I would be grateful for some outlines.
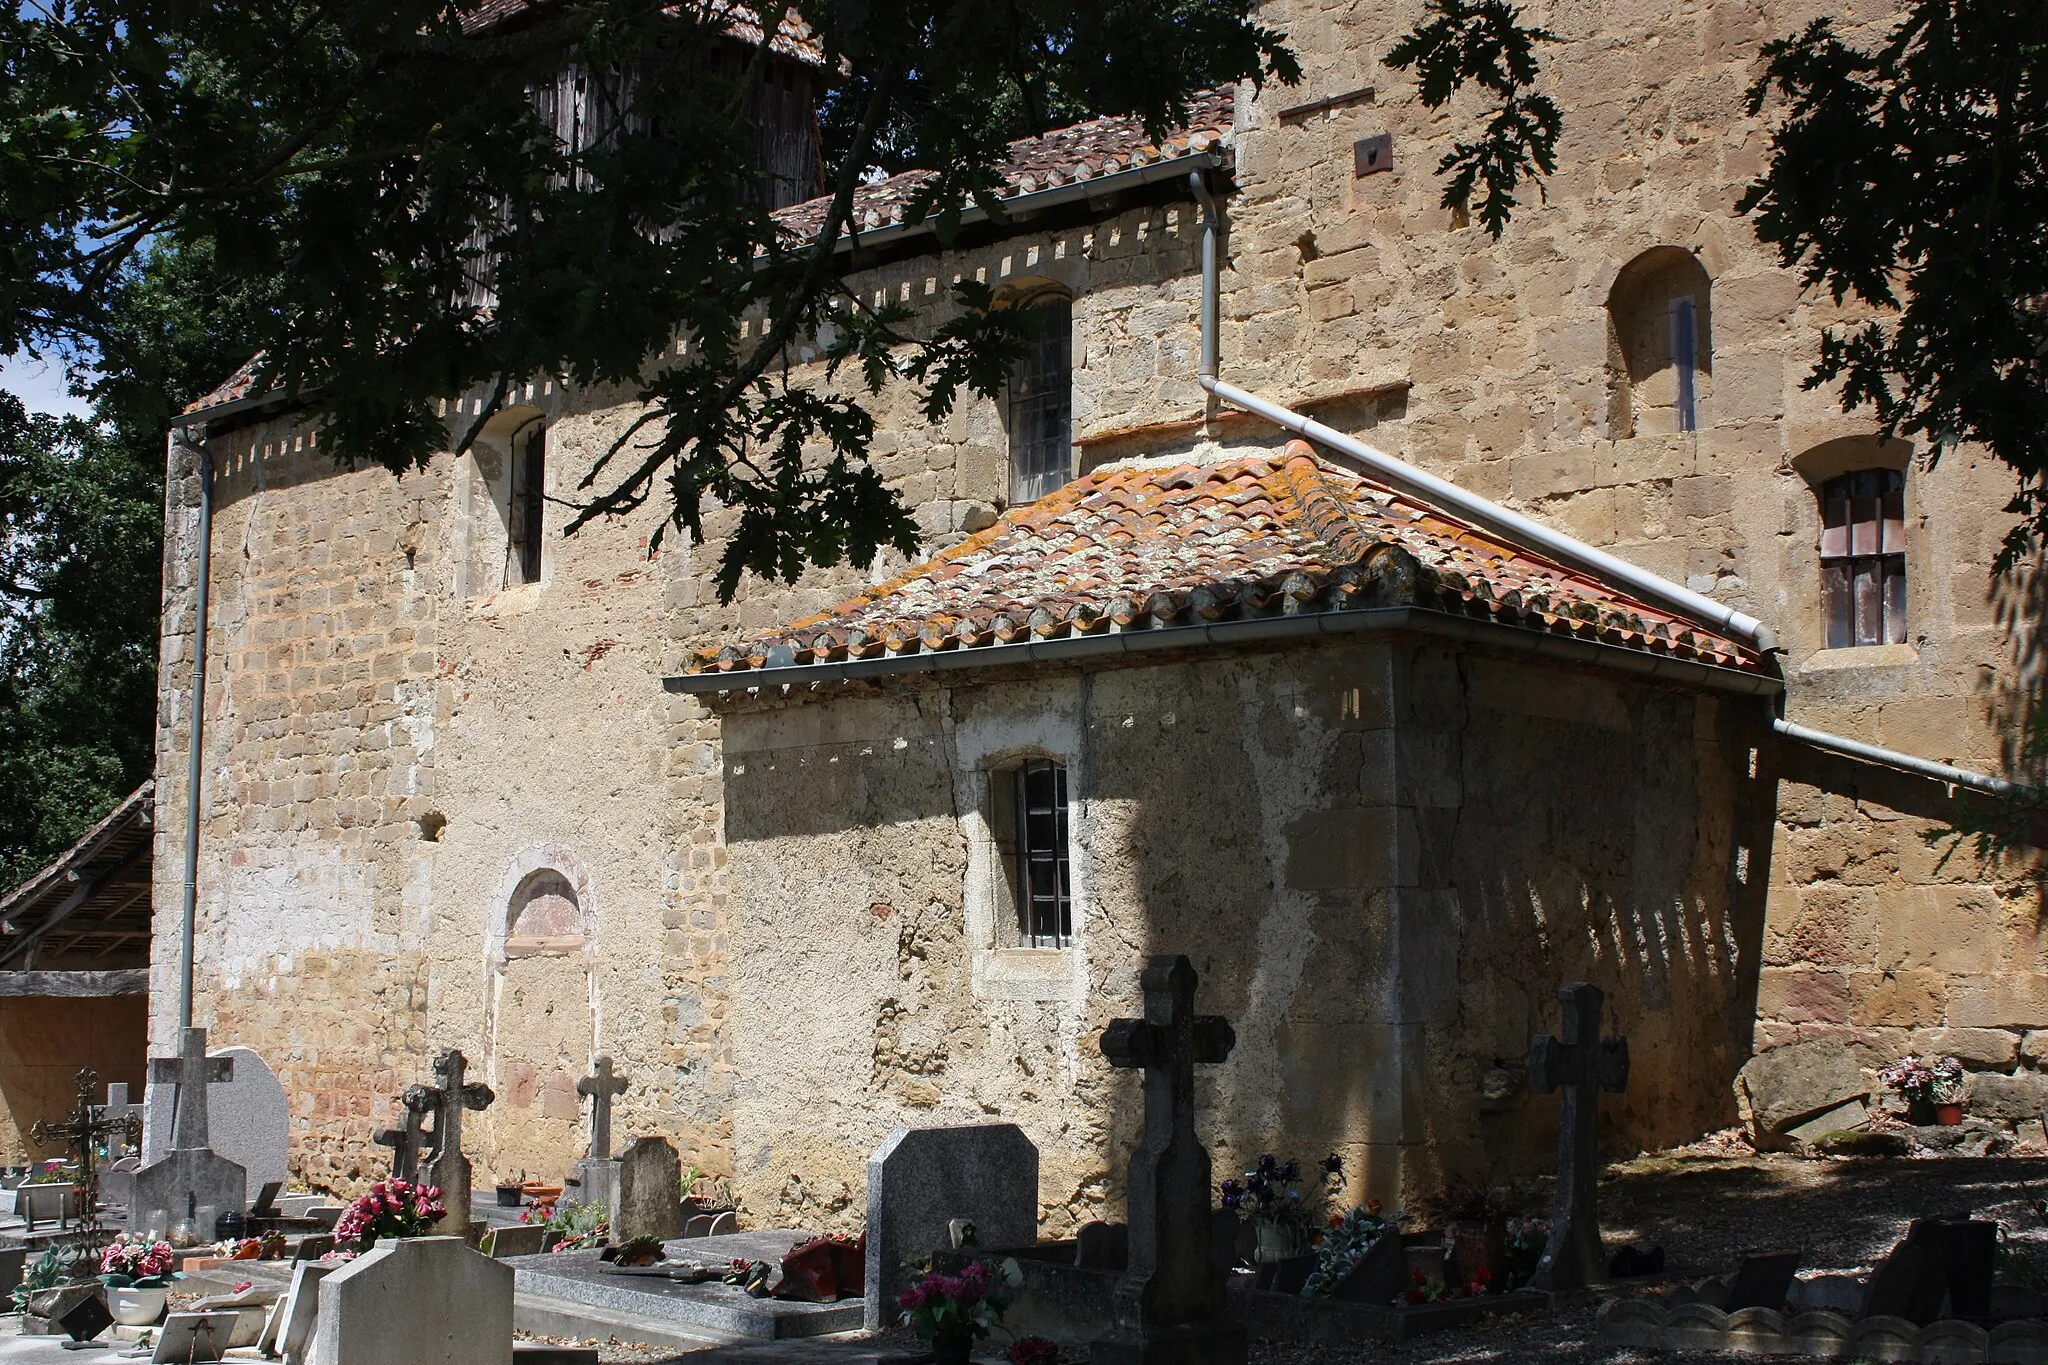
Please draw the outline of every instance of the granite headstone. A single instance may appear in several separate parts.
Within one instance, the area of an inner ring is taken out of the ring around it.
[[[897,1298],[910,1282],[903,1262],[907,1256],[948,1248],[950,1223],[963,1219],[974,1223],[976,1243],[991,1250],[1029,1246],[1037,1240],[1038,1150],[1018,1126],[1002,1124],[896,1129],[868,1160],[867,1262],[864,1324],[872,1332],[894,1325]]]
[[[250,1186],[288,1179],[289,1102],[276,1075],[254,1050],[238,1045],[208,1051],[209,1060],[230,1059],[233,1065],[230,1080],[207,1086],[208,1131],[212,1150],[243,1167]],[[145,1126],[152,1141],[146,1152],[146,1160],[158,1159],[168,1147],[169,1115],[174,1093],[168,1086],[155,1086],[148,1093],[149,1121]]]
[[[647,1135],[632,1142],[619,1156],[617,1180],[609,1210],[611,1238],[616,1244],[647,1236],[664,1241],[680,1238],[683,1228],[680,1156],[665,1137]]]
[[[320,1365],[475,1365],[479,1362],[509,1362],[513,1355],[513,1268],[473,1250],[461,1236],[434,1236],[387,1241],[321,1281],[313,1355]]]

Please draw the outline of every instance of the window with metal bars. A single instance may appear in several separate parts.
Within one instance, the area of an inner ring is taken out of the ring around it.
[[[1066,766],[1051,760],[1031,758],[1009,773],[1016,820],[1014,867],[1021,945],[1028,947],[1066,947],[1073,939],[1067,777]]]
[[[1822,490],[1823,527],[1820,550],[1827,648],[1904,643],[1906,638],[1906,576],[1902,471],[1885,469],[1853,472],[1827,481]]]
[[[544,531],[545,425],[536,422],[515,437],[511,453],[508,513],[508,541],[506,579],[508,584],[539,582],[541,575],[541,554]]]
[[[1072,477],[1071,417],[1071,301],[1063,296],[1045,294],[1025,305],[1027,348],[1012,373],[1008,391],[1010,503],[1026,505],[1066,484]]]

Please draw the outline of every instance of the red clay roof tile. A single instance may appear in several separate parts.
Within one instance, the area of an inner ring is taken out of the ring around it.
[[[928,561],[820,614],[736,645],[696,652],[687,672],[737,672],[764,667],[771,651],[797,665],[875,655],[855,642],[879,641],[898,653],[1155,625],[1407,603],[1755,673],[1761,669],[1757,654],[1692,620],[1646,604],[1585,574],[1513,545],[1361,475],[1323,463],[1298,440],[1281,452],[1206,466],[1113,469],[1086,475]]]

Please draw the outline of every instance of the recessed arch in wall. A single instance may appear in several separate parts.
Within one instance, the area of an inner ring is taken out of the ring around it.
[[[1607,299],[1608,347],[1608,433],[1613,439],[1690,432],[1704,425],[1712,374],[1711,279],[1696,255],[1684,247],[1656,246],[1636,256],[1619,271]]]
[[[525,1173],[557,1180],[581,1153],[585,1138],[576,1080],[585,1074],[597,1049],[600,1003],[594,966],[597,945],[595,899],[589,871],[572,850],[555,844],[529,845],[510,861],[490,903],[486,948],[489,1079],[499,1099],[485,1114],[486,1157],[499,1178]]]

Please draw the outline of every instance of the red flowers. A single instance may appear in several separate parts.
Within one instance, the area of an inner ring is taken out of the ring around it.
[[[439,1187],[417,1185],[396,1178],[374,1183],[366,1193],[352,1202],[335,1226],[336,1240],[357,1243],[364,1250],[381,1238],[396,1238],[420,1235],[446,1214]]]

